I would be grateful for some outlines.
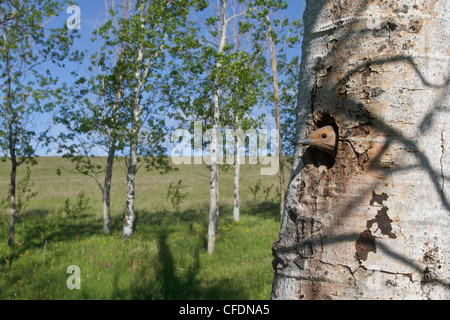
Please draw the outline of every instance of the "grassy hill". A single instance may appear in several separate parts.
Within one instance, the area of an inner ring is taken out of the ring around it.
[[[209,194],[209,172],[205,165],[180,165],[177,172],[161,175],[157,172],[148,172],[143,168],[138,172],[136,184],[136,228],[133,238],[125,241],[120,237],[124,217],[126,181],[124,160],[118,160],[115,164],[111,194],[112,233],[108,236],[102,233],[101,193],[93,178],[69,172],[74,168],[70,161],[59,158],[43,157],[31,169],[32,192],[38,192],[16,218],[16,246],[12,249],[7,246],[8,224],[7,201],[0,202],[0,299],[269,299],[273,275],[271,247],[278,234],[278,176],[261,176],[259,165],[244,165],[241,169],[241,218],[239,224],[232,220],[233,186],[232,169],[220,172],[220,214],[215,254],[211,256],[206,252]],[[9,181],[9,163],[0,163],[0,200],[6,199]],[[76,264],[80,269],[81,289],[69,290],[66,283],[70,275],[66,268]],[[181,179],[180,191],[187,195],[176,209],[172,204],[168,192],[170,184],[175,185]],[[25,167],[19,167],[18,180],[25,176]],[[61,175],[55,174],[59,167]]]

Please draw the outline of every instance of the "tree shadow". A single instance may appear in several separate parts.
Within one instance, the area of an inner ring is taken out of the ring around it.
[[[261,217],[265,219],[269,219],[277,221],[280,219],[279,212],[280,206],[278,202],[274,201],[262,201],[258,202],[254,201],[248,201],[245,205],[243,212],[245,215]]]
[[[161,209],[156,211],[140,210],[136,210],[135,225],[137,226],[140,224],[157,225],[161,225],[175,223],[199,223],[203,222],[206,217],[207,220],[207,214],[209,209],[204,204],[199,206],[182,210],[171,210]]]
[[[102,229],[102,221],[90,215],[81,215],[78,217],[67,217],[62,215],[50,216],[48,212],[44,210],[32,210],[17,216],[16,222],[16,232],[20,233],[23,240],[16,243],[10,254],[6,257],[0,256],[0,265],[6,264],[5,257],[11,263],[22,255],[26,251],[33,249],[42,248],[48,243],[52,241],[68,241],[98,234],[103,234]]]
[[[177,265],[168,242],[168,237],[171,232],[169,228],[162,228],[158,234],[158,250],[156,261],[148,261],[148,265],[142,266],[142,273],[147,273],[149,269],[153,269],[155,273],[154,277],[145,281],[136,281],[132,285],[125,289],[119,289],[117,283],[120,276],[117,272],[113,285],[114,289],[111,299],[156,299],[160,300],[224,299],[244,299],[248,298],[238,286],[227,278],[224,278],[205,284],[197,278],[200,270],[200,251],[204,249],[205,245],[201,236],[198,237],[197,242],[193,250],[191,263],[186,271],[182,272]]]

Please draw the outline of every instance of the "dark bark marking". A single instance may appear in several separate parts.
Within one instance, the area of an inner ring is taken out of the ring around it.
[[[363,261],[367,260],[368,254],[369,252],[373,252],[376,253],[376,249],[375,238],[371,233],[370,230],[364,230],[360,235],[356,242],[355,246],[356,250],[355,257],[358,260]]]

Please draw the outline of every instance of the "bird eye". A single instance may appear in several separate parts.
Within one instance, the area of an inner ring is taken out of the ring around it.
[[[327,134],[325,133],[324,133],[320,136],[324,139],[327,138]]]

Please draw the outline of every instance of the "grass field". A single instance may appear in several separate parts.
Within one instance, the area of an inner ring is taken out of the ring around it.
[[[120,236],[124,218],[126,179],[123,161],[116,161],[111,193],[112,234],[106,235],[102,234],[101,205],[101,192],[92,178],[62,170],[60,177],[55,173],[58,168],[71,169],[70,161],[59,158],[38,158],[38,164],[31,168],[32,191],[38,193],[16,219],[16,245],[12,249],[7,246],[8,226],[8,206],[3,200],[0,217],[0,299],[269,299],[273,275],[271,247],[278,234],[279,227],[278,210],[278,176],[260,176],[260,166],[244,165],[241,170],[241,218],[239,224],[232,220],[233,187],[232,169],[220,173],[220,214],[215,253],[211,256],[206,252],[209,197],[209,179],[206,165],[182,165],[177,172],[161,175],[157,172],[146,172],[143,167],[137,174],[136,191],[136,214],[137,218],[134,237],[124,241]],[[73,204],[81,191],[89,201],[89,207],[81,212],[68,214],[64,209],[66,198]],[[187,194],[177,210],[167,198],[169,184],[175,184],[182,179],[180,191]],[[81,289],[69,290],[66,283],[71,274],[66,272],[69,265],[77,265],[80,269]],[[6,199],[9,181],[9,163],[0,163],[0,199]],[[18,179],[23,179],[26,171],[24,166],[19,168]]]

